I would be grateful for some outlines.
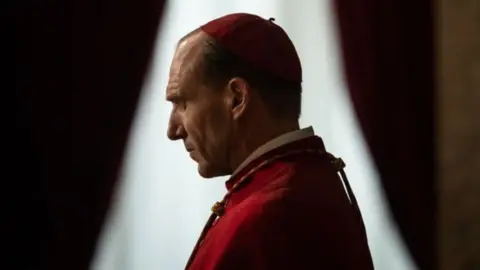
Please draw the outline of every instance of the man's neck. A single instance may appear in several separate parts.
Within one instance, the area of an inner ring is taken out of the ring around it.
[[[257,149],[263,145],[276,138],[284,134],[295,131],[300,129],[298,121],[291,123],[277,123],[269,127],[260,127],[249,129],[255,132],[248,133],[243,136],[243,140],[237,144],[238,148],[237,146],[232,164],[232,172],[234,172],[241,163],[246,159]]]

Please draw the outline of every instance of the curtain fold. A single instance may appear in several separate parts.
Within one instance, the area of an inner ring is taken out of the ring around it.
[[[9,262],[15,267],[6,269],[88,269],[98,236],[113,193],[136,105],[150,61],[157,30],[165,1],[159,0],[120,1],[106,0],[76,0],[67,2],[56,1],[22,2],[10,10],[13,16],[9,17],[15,28],[14,46],[15,58],[13,66],[16,74],[10,78],[16,87],[12,103],[14,107],[12,127],[9,131],[10,139],[9,164],[6,174],[11,173],[13,186],[9,191],[12,198],[11,210],[7,214],[7,226],[12,235]]]
[[[435,200],[434,177],[434,46],[433,12],[433,1],[417,1],[413,6],[410,2],[389,0],[365,0],[357,1],[335,0],[334,4],[338,25],[344,63],[345,76],[350,94],[365,137],[377,167],[395,220],[412,255],[420,269],[434,269]]]

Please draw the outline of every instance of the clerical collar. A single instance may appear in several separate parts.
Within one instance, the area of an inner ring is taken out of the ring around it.
[[[307,138],[315,135],[313,127],[309,126],[309,127],[302,129],[286,133],[279,136],[271,140],[258,148],[247,157],[237,168],[234,172],[230,178],[234,177],[238,173],[250,163],[259,157],[270,151],[280,147],[287,144]]]

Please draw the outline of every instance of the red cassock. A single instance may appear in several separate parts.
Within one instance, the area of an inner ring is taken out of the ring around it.
[[[254,159],[245,166],[227,182],[227,189],[232,189],[235,184],[242,179],[242,184],[236,188],[226,202],[224,213],[214,221],[199,244],[186,268],[190,270],[222,270],[317,269],[373,269],[373,266],[362,218],[353,194],[345,190],[343,183],[333,162],[333,157],[326,152],[322,139],[316,136],[310,136],[297,140],[293,140],[276,148],[267,151]]]

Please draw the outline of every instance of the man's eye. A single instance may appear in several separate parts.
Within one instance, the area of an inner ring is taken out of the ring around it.
[[[175,102],[175,106],[179,109],[184,110],[187,108],[187,102],[184,100],[179,100]]]

